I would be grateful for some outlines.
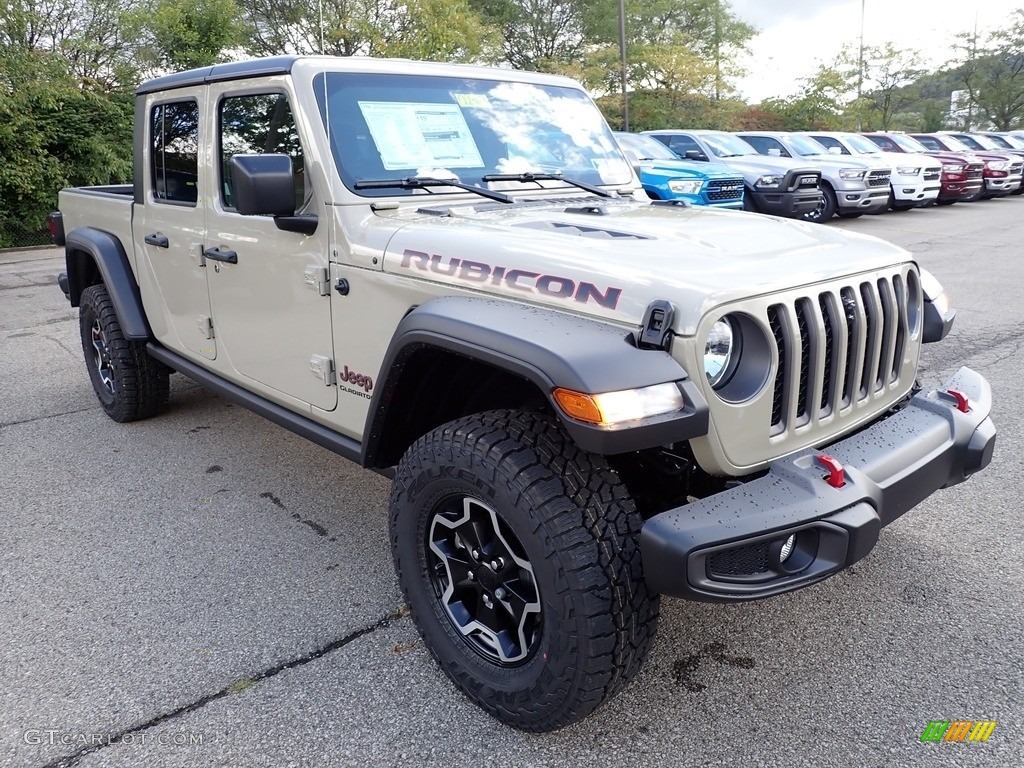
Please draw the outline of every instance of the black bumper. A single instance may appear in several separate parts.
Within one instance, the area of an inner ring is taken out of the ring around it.
[[[794,218],[800,217],[817,209],[820,199],[820,192],[817,187],[807,190],[772,192],[763,192],[747,190],[747,194],[752,194],[754,202],[760,212],[771,215]]]
[[[937,490],[961,482],[990,463],[997,433],[990,418],[991,394],[988,382],[974,371],[963,367],[941,390],[916,394],[902,410],[822,450],[806,450],[776,462],[764,476],[705,499],[661,513],[644,523],[640,540],[646,581],[651,589],[667,595],[710,602],[751,600],[796,590],[827,578],[864,557],[874,547],[881,529]],[[825,481],[830,474],[818,458],[825,453],[843,466],[833,478],[838,488]],[[792,553],[782,561],[780,551],[790,536],[796,535]],[[968,397],[966,406],[946,392],[955,389]]]

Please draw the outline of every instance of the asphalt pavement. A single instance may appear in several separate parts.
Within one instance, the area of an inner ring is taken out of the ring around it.
[[[737,607],[666,601],[653,656],[634,683],[585,722],[552,734],[525,734],[501,725],[467,702],[432,663],[401,603],[385,533],[388,483],[175,375],[169,409],[156,419],[120,426],[103,415],[85,375],[76,317],[54,282],[64,260],[57,250],[0,253],[0,722],[0,766],[761,766],[1024,766],[1024,528],[1021,524],[1022,383],[1024,197],[837,221],[830,226],[882,237],[908,248],[949,290],[960,315],[949,339],[924,349],[921,378],[930,387],[965,364],[983,373],[993,386],[998,439],[993,465],[967,483],[938,493],[885,530],[873,554],[843,574],[798,593]],[[931,720],[994,720],[998,725],[985,743],[922,743],[919,738]]]

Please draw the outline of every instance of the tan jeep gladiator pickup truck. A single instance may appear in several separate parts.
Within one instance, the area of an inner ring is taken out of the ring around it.
[[[938,489],[961,482],[990,462],[995,438],[989,384],[966,367],[935,391],[915,384],[921,344],[942,339],[954,319],[942,290],[909,253],[879,240],[801,222],[648,200],[596,106],[577,83],[561,77],[515,71],[365,58],[283,57],[219,65],[151,80],[137,90],[134,184],[62,191],[56,229],[68,263],[58,282],[79,314],[86,368],[102,407],[117,422],[150,417],[165,405],[170,373],[180,373],[349,459],[393,477],[389,531],[400,584],[424,642],[446,674],[479,706],[514,727],[539,731],[562,727],[588,714],[635,676],[652,645],[662,595],[722,603],[768,597],[815,584],[869,554],[882,528]]]

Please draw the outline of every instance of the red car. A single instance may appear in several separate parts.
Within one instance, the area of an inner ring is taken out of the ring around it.
[[[977,199],[983,192],[985,162],[975,154],[932,149],[916,139],[905,134],[897,133],[874,132],[863,134],[883,151],[897,153],[924,153],[936,158],[942,163],[941,183],[942,187],[936,202],[940,205],[949,205],[958,201],[969,201]]]
[[[1021,185],[1024,163],[1019,158],[987,151],[975,151],[953,136],[943,133],[911,134],[911,136],[933,151],[951,151],[976,155],[985,162],[984,177],[984,187],[978,197],[982,198],[1003,197],[1018,189]]]

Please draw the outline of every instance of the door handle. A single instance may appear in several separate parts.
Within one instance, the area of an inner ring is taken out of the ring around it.
[[[158,233],[146,234],[144,238],[145,243],[151,245],[162,248],[169,248],[169,241],[167,237]]]
[[[217,246],[212,248],[204,249],[204,255],[206,259],[228,263],[232,264],[236,264],[238,260],[236,252],[228,249],[222,249]]]

